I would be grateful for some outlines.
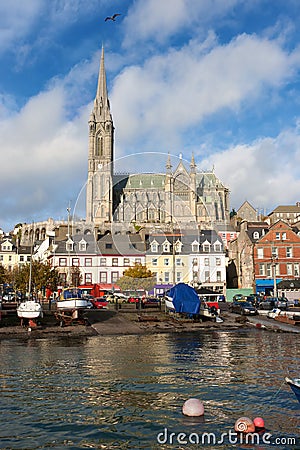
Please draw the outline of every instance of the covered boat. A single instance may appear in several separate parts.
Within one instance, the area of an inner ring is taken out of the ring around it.
[[[27,301],[20,303],[20,304],[17,308],[17,313],[18,317],[28,319],[35,319],[41,317],[43,317],[43,313],[42,306],[41,304],[34,300],[27,300]]]
[[[300,402],[300,378],[291,378],[286,377],[285,379],[286,383],[290,386],[299,402]]]
[[[170,289],[167,294],[169,302],[172,302],[174,309],[177,313],[185,313],[190,315],[194,315],[199,314],[200,308],[200,300],[195,290],[190,286],[184,283],[179,283]]]
[[[81,289],[73,287],[71,287],[63,290],[57,301],[57,309],[83,309],[88,307],[89,305],[89,300],[82,295],[82,293]]]

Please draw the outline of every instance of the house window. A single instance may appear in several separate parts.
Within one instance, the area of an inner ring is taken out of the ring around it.
[[[66,242],[66,250],[69,251],[73,251],[73,245],[74,245],[73,241],[70,240]]]
[[[280,240],[280,232],[276,232],[276,240]]]
[[[119,272],[112,272],[111,275],[111,281],[112,283],[116,283],[119,279]]]
[[[266,276],[268,277],[272,277],[272,267],[271,263],[267,263],[266,266]]]
[[[20,257],[20,262],[24,262],[24,257],[22,254]]]
[[[182,281],[182,276],[181,272],[176,272],[176,281],[177,283]]]
[[[217,271],[216,274],[216,280],[217,282],[221,282],[221,271]]]
[[[286,232],[283,232],[282,235],[282,240],[286,240],[287,238]]]
[[[118,266],[118,258],[112,258],[112,266],[115,266],[113,267]]]
[[[85,258],[85,266],[87,267],[91,267],[92,265],[92,258]]]
[[[86,249],[86,243],[85,241],[81,241],[80,243],[79,241],[79,250],[81,251],[85,251]]]
[[[287,266],[287,275],[289,275],[289,276],[293,275],[293,267],[291,263],[288,263]]]
[[[107,248],[105,249],[112,249],[112,243],[106,243],[105,247]]]
[[[276,247],[272,247],[271,253],[273,258],[277,258],[278,256],[278,248]]]
[[[207,253],[210,251],[210,245],[208,244],[204,244],[203,247],[203,251]]]
[[[100,258],[100,266],[106,266],[106,258]]]
[[[135,264],[141,264],[141,258],[135,258]]]
[[[72,266],[79,266],[79,258],[72,258]]]
[[[170,250],[170,244],[168,243],[164,243],[163,246],[163,252],[169,252]]]
[[[209,266],[209,258],[204,258],[204,264],[205,266]]]
[[[0,261],[3,261],[4,258],[3,255],[0,255]]]
[[[198,252],[199,250],[199,244],[197,243],[192,243],[192,252]]]
[[[264,249],[259,247],[258,249],[257,247],[257,258],[259,259],[263,259],[264,257]]]
[[[182,262],[181,258],[176,258],[175,262],[176,266],[182,266]]]
[[[259,274],[260,276],[264,276],[265,274],[265,267],[263,263],[260,263],[259,266]]]
[[[253,239],[259,239],[259,232],[257,231],[256,230],[253,234]]]
[[[221,265],[221,258],[216,258],[216,265]]]
[[[107,283],[107,272],[101,272],[100,271],[99,276],[100,283]]]
[[[165,272],[164,275],[164,280],[167,284],[170,280],[170,276],[169,272]]]
[[[67,259],[65,258],[59,258],[59,266],[62,267],[66,267],[67,265]]]
[[[158,251],[158,244],[156,242],[152,242],[151,247],[151,251],[155,253],[159,252]]]
[[[219,244],[215,244],[215,251],[217,252],[221,252],[221,245]]]
[[[295,277],[299,277],[299,263],[295,263],[294,266],[294,275]]]
[[[164,264],[165,266],[169,266],[169,258],[165,258],[164,260]]]
[[[287,247],[286,250],[286,257],[288,258],[292,258],[293,256],[292,247]]]
[[[158,259],[156,258],[152,258],[152,266],[157,266],[158,264]]]
[[[126,266],[130,266],[130,259],[128,258],[124,258],[123,265]]]
[[[31,256],[27,256],[27,262],[30,262],[31,258]]]
[[[210,272],[209,271],[205,271],[204,273],[205,281],[209,282],[210,280]]]
[[[92,282],[92,274],[90,273],[85,273],[85,284],[91,284]]]

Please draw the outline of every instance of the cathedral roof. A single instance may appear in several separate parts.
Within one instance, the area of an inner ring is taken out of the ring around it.
[[[129,189],[127,190],[136,189],[153,189],[160,190],[160,189],[164,190],[165,186],[165,175],[163,174],[146,173],[142,174],[118,175],[114,177],[114,184],[118,183],[123,189]]]

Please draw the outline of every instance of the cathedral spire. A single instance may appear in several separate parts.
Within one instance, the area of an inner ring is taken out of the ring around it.
[[[104,47],[102,46],[101,56],[100,63],[100,67],[98,79],[97,91],[95,101],[95,112],[99,119],[100,117],[104,120],[111,120],[110,108],[107,89],[106,76],[104,60]]]

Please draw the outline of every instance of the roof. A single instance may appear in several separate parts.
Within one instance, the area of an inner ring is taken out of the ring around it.
[[[300,204],[295,204],[297,205],[280,205],[276,207],[273,211],[268,214],[268,216],[269,216],[275,213],[290,213],[294,212],[296,213],[300,213]]]

